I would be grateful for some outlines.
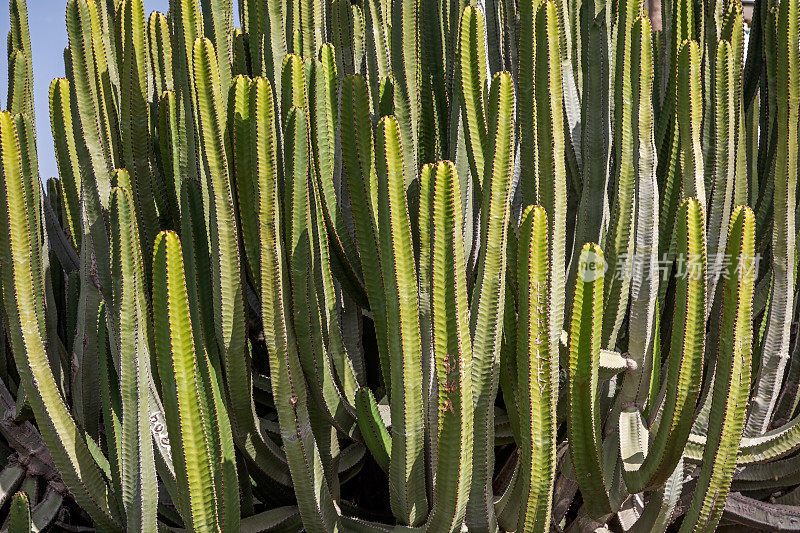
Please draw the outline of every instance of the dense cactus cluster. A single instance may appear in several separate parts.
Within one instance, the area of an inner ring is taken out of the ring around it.
[[[796,332],[798,125],[800,114],[800,6],[796,0],[757,0],[746,40],[741,0],[663,0],[655,30],[641,0],[239,0],[237,28],[230,0],[170,0],[169,13],[145,15],[142,0],[67,0],[65,78],[52,81],[49,106],[59,176],[41,182],[37,160],[31,52],[25,0],[10,0],[8,109],[0,114],[0,406],[0,501],[11,533],[92,526],[101,531],[497,532],[502,531],[710,531],[719,526],[795,531],[800,520],[800,348]]]

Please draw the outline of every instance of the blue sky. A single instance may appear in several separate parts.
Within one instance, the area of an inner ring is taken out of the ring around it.
[[[27,0],[34,70],[34,96],[36,111],[37,139],[40,173],[43,180],[57,176],[57,168],[50,125],[48,103],[49,85],[54,78],[64,77],[63,51],[67,43],[66,25],[65,24],[66,0]],[[9,30],[8,1],[0,1],[0,34],[3,38],[1,47],[5,56],[5,37]],[[2,98],[2,109],[7,106],[8,70],[7,59],[0,62],[0,94]],[[155,10],[166,13],[169,4],[168,0],[144,0],[146,15]],[[234,17],[235,23],[238,26],[238,17]]]

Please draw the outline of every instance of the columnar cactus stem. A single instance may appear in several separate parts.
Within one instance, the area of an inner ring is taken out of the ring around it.
[[[577,481],[582,493],[586,495],[584,506],[588,515],[596,519],[604,519],[612,510],[602,464],[602,443],[600,437],[600,424],[597,401],[599,362],[601,341],[603,278],[601,274],[605,260],[599,247],[594,244],[585,244],[581,252],[573,304],[569,340],[569,412],[567,417],[571,459]]]
[[[795,257],[795,242],[796,238],[795,215],[798,160],[798,117],[800,113],[800,60],[799,41],[800,7],[790,2],[782,2],[778,10],[775,75],[777,131],[775,158],[775,166],[773,171],[774,189],[772,256],[772,268],[774,275],[773,296],[769,310],[769,320],[754,391],[744,435],[751,436],[766,431],[771,417],[788,357],[789,343],[789,318],[792,314],[797,261]]]
[[[435,361],[435,388],[438,397],[428,400],[435,404],[437,418],[436,449],[436,471],[432,513],[427,524],[427,531],[459,532],[466,512],[472,471],[473,399],[471,368],[472,360],[471,339],[467,317],[466,256],[463,242],[457,231],[457,222],[462,219],[458,176],[452,163],[444,162],[435,165],[433,193],[432,263],[433,356]]]
[[[520,231],[520,254],[518,258],[519,317],[517,339],[517,388],[519,396],[521,460],[520,472],[524,498],[519,515],[518,531],[547,531],[549,527],[556,462],[556,422],[557,384],[553,380],[555,362],[551,357],[549,342],[548,314],[549,296],[548,292],[549,260],[548,226],[546,212],[541,206],[529,208],[524,212]]]
[[[150,431],[150,349],[152,345],[147,313],[148,304],[138,230],[135,218],[134,203],[129,190],[120,187],[113,189],[111,198],[112,268],[114,302],[113,311],[113,321],[118,327],[119,382],[121,393],[120,402],[122,406],[120,456],[122,498],[125,509],[128,529],[151,529],[155,527],[157,504],[157,483],[152,439],[148,438]],[[101,349],[99,357],[106,359]]]
[[[715,529],[721,517],[727,495],[734,473],[750,387],[752,339],[752,297],[754,285],[755,269],[751,267],[755,257],[754,242],[754,214],[749,208],[741,206],[733,213],[729,231],[727,250],[732,259],[722,289],[722,308],[721,327],[733,334],[721,336],[712,397],[707,440],[703,458],[705,465],[701,472],[692,502],[682,525],[682,531],[701,531]]]
[[[473,345],[472,385],[475,410],[473,470],[469,505],[466,519],[468,526],[477,530],[496,530],[496,519],[492,499],[491,477],[494,461],[494,400],[498,384],[498,359],[502,338],[504,293],[505,289],[507,228],[510,215],[511,172],[514,141],[514,133],[512,125],[514,92],[511,75],[505,71],[494,76],[488,102],[488,153],[490,157],[486,164],[482,187],[482,202],[480,232],[481,238],[476,280],[472,290],[470,323]]]

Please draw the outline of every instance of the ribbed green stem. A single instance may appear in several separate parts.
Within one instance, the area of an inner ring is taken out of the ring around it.
[[[9,113],[0,113],[0,176],[4,194],[0,194],[0,212],[6,213],[0,220],[0,259],[4,266],[2,270],[3,294],[16,294],[16,299],[5,298],[4,303],[14,355],[31,408],[38,419],[42,421],[40,429],[63,480],[79,503],[97,523],[111,531],[122,531],[120,518],[109,505],[108,488],[99,467],[91,455],[85,433],[77,427],[61,397],[50,367],[36,313],[37,301],[43,301],[43,289],[32,282],[30,262],[39,256],[39,251],[32,247],[34,242],[29,234],[19,150],[12,118]]]
[[[751,436],[764,432],[769,425],[788,358],[790,317],[793,311],[793,298],[796,275],[795,241],[796,237],[795,217],[798,159],[798,117],[800,113],[800,39],[798,27],[800,23],[800,6],[791,2],[782,2],[777,13],[777,28],[775,78],[777,130],[774,166],[771,175],[774,182],[772,250],[773,291],[763,352],[755,381],[755,387],[746,425],[745,436]]]
[[[112,269],[114,303],[112,322],[117,325],[121,414],[121,439],[120,458],[122,498],[129,530],[148,530],[156,527],[157,492],[156,474],[149,418],[151,409],[149,396],[151,348],[150,325],[147,314],[148,305],[141,250],[133,200],[129,191],[122,188],[114,188],[111,199]],[[99,357],[106,359],[101,350]]]
[[[432,513],[426,525],[429,532],[443,531],[458,532],[465,517],[472,471],[473,397],[471,374],[472,354],[468,320],[465,246],[458,230],[462,216],[458,176],[452,162],[442,162],[435,166],[433,193],[432,236],[432,311],[433,356],[435,361],[435,387],[438,391],[437,399],[436,471]]]
[[[680,459],[692,426],[697,401],[702,383],[703,353],[705,348],[706,264],[705,221],[699,200],[687,199],[680,207],[676,230],[677,256],[684,266],[677,274],[676,301],[667,372],[664,383],[665,399],[659,412],[651,411],[650,439],[646,435],[638,435],[628,453],[626,440],[631,433],[636,434],[645,429],[636,410],[627,410],[620,415],[620,431],[622,443],[623,476],[630,494],[660,486],[668,479]]]
[[[55,146],[55,155],[64,197],[64,206],[66,210],[67,218],[66,222],[75,248],[80,249],[82,233],[81,226],[80,200],[82,191],[80,169],[76,146],[76,140],[73,126],[72,101],[69,82],[64,78],[54,80],[50,87],[50,110],[52,133]]]
[[[285,251],[281,231],[282,222],[278,182],[261,181],[260,194],[261,287],[262,313],[265,340],[269,351],[272,391],[281,429],[281,437],[291,475],[291,479],[305,530],[324,533],[340,530],[339,519],[322,468],[320,455],[311,427],[308,410],[308,394],[297,350],[298,345],[289,308],[285,303],[289,297],[289,267],[285,258],[291,258],[292,249]]]
[[[8,529],[9,533],[30,533],[31,529],[31,513],[29,499],[26,493],[22,492],[17,492],[12,499],[11,507],[9,511],[8,524]]]
[[[159,374],[162,384],[169,436],[179,489],[178,507],[187,526],[195,531],[221,531],[221,524],[218,512],[214,470],[220,459],[214,457],[214,439],[218,437],[219,430],[213,426],[214,420],[209,391],[204,385],[202,373],[208,371],[208,362],[203,349],[195,345],[194,326],[191,319],[180,242],[173,232],[161,232],[156,240],[153,263],[153,295],[154,331]]]
[[[384,117],[378,124],[375,141],[375,165],[377,177],[378,211],[380,234],[388,237],[382,239],[380,251],[386,306],[387,336],[391,375],[391,387],[392,453],[390,465],[390,498],[393,513],[401,523],[411,526],[420,525],[427,516],[428,508],[425,483],[424,438],[424,408],[422,400],[422,381],[418,292],[415,261],[406,198],[399,124],[393,117]]]
[[[526,208],[520,229],[520,249],[517,261],[517,284],[519,292],[519,318],[517,328],[517,382],[520,434],[520,480],[523,496],[517,528],[521,531],[548,531],[549,527],[556,462],[556,410],[558,382],[552,380],[557,373],[557,362],[551,359],[548,322],[549,286],[549,249],[547,215],[541,206]]]
[[[723,331],[731,333],[720,336],[719,346],[708,427],[708,434],[703,459],[704,467],[701,471],[691,504],[682,525],[681,531],[705,531],[715,529],[720,520],[736,464],[750,388],[752,338],[752,298],[755,280],[754,257],[755,221],[753,213],[749,208],[739,206],[732,215],[726,251],[732,262],[726,269],[721,295],[722,316],[720,322]]]
[[[340,113],[342,150],[357,244],[363,270],[365,287],[374,321],[382,376],[387,395],[391,398],[391,375],[387,343],[386,306],[383,283],[381,258],[379,254],[378,197],[373,137],[369,106],[369,95],[365,79],[357,75],[345,77],[343,82]]]
[[[245,318],[244,299],[240,267],[239,237],[235,221],[226,147],[224,109],[222,105],[214,49],[208,39],[199,39],[195,41],[193,62],[197,84],[196,98],[203,142],[201,153],[207,171],[208,189],[211,196],[210,254],[211,260],[214,333],[226,378],[226,390],[232,417],[231,421],[237,441],[257,463],[264,473],[280,483],[288,485],[289,481],[282,455],[275,445],[263,438],[256,424],[256,415],[252,398],[252,377],[249,359],[246,354]]]
[[[604,281],[602,272],[606,264],[602,252],[596,244],[585,244],[581,252],[573,303],[569,340],[569,412],[567,418],[571,459],[574,467],[576,479],[584,499],[584,506],[589,516],[603,521],[612,510],[603,469],[602,444],[600,436],[600,422],[597,399],[602,320],[603,316],[602,299]]]
[[[475,407],[473,471],[469,505],[466,520],[469,527],[479,531],[496,531],[491,479],[494,466],[494,404],[498,383],[498,360],[502,339],[503,327],[507,231],[510,214],[511,173],[514,141],[513,118],[514,91],[511,74],[504,72],[496,75],[493,81],[488,105],[489,127],[488,159],[483,180],[480,254],[478,258],[477,274],[470,301],[470,330],[473,340],[473,363],[472,372],[473,402]]]

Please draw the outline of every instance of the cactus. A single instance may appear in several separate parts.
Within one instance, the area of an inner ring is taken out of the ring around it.
[[[706,530],[715,528],[722,516],[724,497],[732,480],[744,421],[745,407],[750,388],[751,338],[752,293],[754,284],[754,270],[746,265],[754,255],[754,215],[748,207],[739,207],[732,215],[727,248],[736,265],[746,264],[744,268],[728,267],[728,275],[722,290],[722,309],[721,326],[731,331],[733,335],[721,335],[713,391],[707,443],[704,452],[704,458],[710,465],[702,470],[689,510],[682,526],[683,530]]]
[[[487,113],[488,160],[485,168],[481,191],[482,201],[480,227],[481,242],[471,300],[470,325],[473,347],[472,381],[475,412],[473,470],[467,523],[478,529],[496,527],[490,489],[494,458],[494,399],[497,387],[496,367],[502,338],[504,292],[505,288],[507,227],[510,214],[511,173],[513,148],[513,125],[512,121],[513,89],[511,75],[505,71],[494,76],[488,100]]]
[[[118,344],[112,352],[116,352],[119,363],[120,404],[122,408],[120,429],[121,442],[115,445],[121,450],[118,458],[121,474],[120,484],[122,489],[128,529],[146,529],[155,527],[157,511],[156,473],[152,440],[140,438],[149,433],[150,394],[150,347],[152,343],[146,310],[148,305],[146,294],[142,254],[139,248],[139,233],[130,192],[121,186],[111,192],[112,275],[114,280],[112,322],[116,324],[115,336]]]
[[[8,529],[9,533],[27,533],[31,532],[31,513],[29,499],[25,492],[18,492],[13,496],[11,507],[9,514],[9,520]]]
[[[547,212],[540,206],[527,208],[523,216],[520,232],[522,254],[518,260],[518,286],[520,290],[517,342],[517,394],[524,400],[520,403],[521,465],[522,485],[525,489],[517,528],[521,530],[546,531],[550,521],[552,494],[556,463],[556,425],[557,383],[553,381],[554,371],[549,346],[549,328],[541,326],[548,324],[548,268],[549,264]]]
[[[432,264],[433,357],[435,365],[435,388],[438,392],[436,404],[436,468],[433,509],[426,525],[428,531],[458,531],[466,513],[472,470],[472,431],[474,411],[471,367],[472,363],[471,338],[467,317],[466,256],[463,242],[456,230],[456,221],[461,220],[460,194],[458,177],[452,162],[443,162],[436,165],[433,187],[433,238],[431,254]]]
[[[597,275],[597,269],[602,267],[605,261],[602,253],[597,245],[587,244],[582,248],[578,270],[578,280],[575,288],[569,337],[569,413],[567,417],[571,459],[577,481],[582,493],[586,495],[586,512],[593,518],[600,519],[611,513],[611,506],[604,474],[601,453],[600,423],[597,402],[599,382],[599,365],[603,312],[602,301],[604,278]]]
[[[238,497],[232,502],[222,502],[220,463],[218,420],[215,416],[215,401],[211,396],[210,375],[207,355],[196,347],[182,266],[182,252],[177,235],[170,233],[161,233],[157,238],[153,261],[153,311],[157,326],[154,333],[160,379],[162,386],[169,438],[177,481],[186,491],[181,491],[177,507],[188,527],[195,530],[217,530],[224,524],[228,503],[238,503]]]
[[[795,68],[800,62],[798,47],[798,7],[789,3],[781,3],[777,13],[775,42],[776,50],[774,69],[776,130],[773,177],[774,186],[772,216],[774,220],[772,266],[774,274],[774,297],[769,308],[769,323],[764,343],[764,352],[761,356],[761,363],[754,379],[756,390],[745,427],[745,435],[751,436],[765,430],[767,421],[771,416],[779,390],[778,377],[783,375],[788,357],[789,333],[786,328],[787,317],[792,316],[793,288],[796,281],[795,234],[795,193],[797,185],[798,119],[800,112],[800,85]]]
[[[65,76],[50,82],[49,111],[58,177],[40,176],[28,8],[24,0],[9,0],[8,98],[0,120],[0,498],[10,513],[1,526],[11,532],[91,528],[106,531],[594,531],[707,531],[720,528],[780,529],[800,515],[798,379],[796,211],[800,117],[800,6],[789,0],[757,0],[747,43],[741,1],[677,0],[663,4],[660,29],[642,2],[339,0],[238,0],[238,22],[230,0],[170,0],[168,13],[145,13],[142,0],[66,0]]]
[[[628,490],[634,493],[663,484],[671,474],[680,460],[682,450],[688,438],[702,379],[703,353],[705,338],[704,331],[696,329],[697,324],[704,323],[697,318],[705,314],[706,284],[706,246],[702,206],[697,199],[689,199],[682,204],[676,229],[677,255],[699,263],[695,266],[699,271],[690,272],[680,281],[676,293],[676,304],[667,373],[665,380],[666,394],[653,440],[646,435],[636,435],[637,446],[645,446],[644,451],[636,449],[629,455],[623,451],[622,458],[625,465],[623,473]],[[635,410],[621,414],[620,433],[641,432],[639,412]],[[621,447],[626,440],[621,439]]]

